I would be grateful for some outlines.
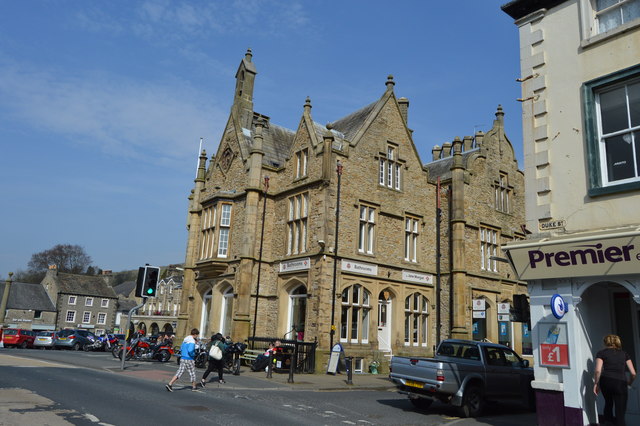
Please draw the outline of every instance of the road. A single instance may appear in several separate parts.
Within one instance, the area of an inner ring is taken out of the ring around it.
[[[507,418],[500,415],[504,409],[495,409],[492,416],[481,419],[458,419],[450,407],[443,405],[434,407],[427,412],[416,411],[404,396],[390,391],[368,390],[331,391],[293,390],[288,386],[256,379],[254,375],[227,376],[227,384],[221,385],[211,383],[197,392],[191,392],[187,373],[171,393],[166,391],[164,385],[176,370],[175,362],[164,364],[155,362],[133,363],[124,372],[120,370],[120,363],[109,354],[88,352],[0,349],[0,425],[48,424],[53,425],[149,425],[184,424],[255,425],[259,424],[296,425],[406,425],[484,424],[503,425],[512,424]]]

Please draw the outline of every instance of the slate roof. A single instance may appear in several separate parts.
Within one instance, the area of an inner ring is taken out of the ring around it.
[[[371,112],[378,102],[378,100],[332,123],[333,129],[334,129],[342,133],[347,140],[352,141],[354,137],[363,125]]]
[[[57,281],[58,287],[60,293],[85,295],[112,298],[117,298],[116,294],[111,286],[109,286],[103,278],[99,276],[93,276],[81,275],[59,272],[53,275],[54,279]]]
[[[446,180],[451,178],[451,170],[450,170],[453,160],[453,155],[449,155],[448,157],[442,158],[438,160],[433,161],[424,165],[424,166],[429,172],[429,176],[434,177],[439,176],[442,180]],[[462,152],[462,155],[464,164],[467,164],[468,160],[471,155],[479,152],[480,148],[475,148],[468,151]]]
[[[125,297],[128,297],[136,286],[136,282],[134,281],[126,281],[113,287],[114,292],[119,296],[121,295]]]
[[[295,133],[294,131],[270,122],[268,126],[263,129],[263,146],[262,148],[264,153],[263,164],[273,167],[282,167],[288,157],[292,145],[294,141]],[[250,132],[243,129],[244,142],[247,148],[247,152],[250,152],[250,149],[253,145],[253,138],[255,135],[255,126],[253,126]]]
[[[42,284],[38,284],[17,282],[13,282],[11,285],[9,295],[7,302],[7,309],[34,310],[55,312],[56,308],[46,292]],[[0,285],[0,298],[4,293],[5,283],[3,281]]]
[[[117,311],[121,312],[125,312],[127,313],[134,307],[138,305],[138,302],[134,300],[122,298],[123,297],[119,297],[118,300]]]

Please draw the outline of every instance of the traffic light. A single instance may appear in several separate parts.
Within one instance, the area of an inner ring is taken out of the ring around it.
[[[160,268],[152,266],[139,267],[138,275],[136,283],[136,290],[135,295],[138,297],[155,297],[157,290],[157,285],[159,280],[160,272]]]
[[[512,308],[513,320],[515,322],[530,323],[530,305],[526,294],[514,294],[513,297],[513,310]]]

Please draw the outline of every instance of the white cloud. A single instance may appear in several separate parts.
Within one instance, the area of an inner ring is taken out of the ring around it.
[[[103,74],[71,75],[58,71],[33,69],[14,63],[5,63],[0,57],[0,108],[13,120],[62,136],[76,143],[89,144],[104,153],[162,163],[180,162],[191,160],[200,137],[215,138],[223,127],[227,116],[227,110],[216,107],[211,97],[198,91],[187,82],[174,79],[155,82],[136,81],[123,77]]]

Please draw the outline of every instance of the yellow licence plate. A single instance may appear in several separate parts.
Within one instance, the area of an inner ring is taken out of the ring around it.
[[[424,384],[424,383],[416,381],[408,380],[406,382],[407,387],[408,386],[419,388],[423,388]]]

